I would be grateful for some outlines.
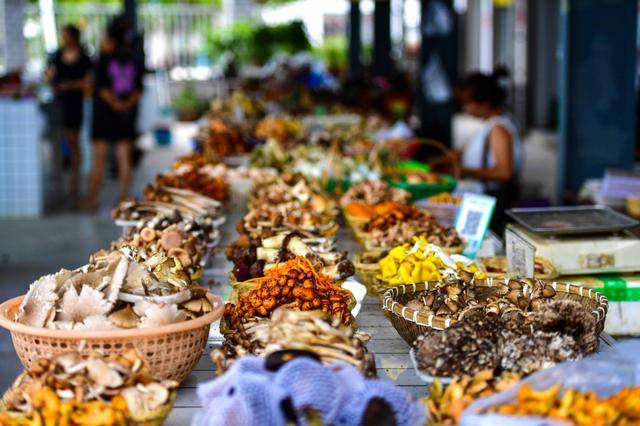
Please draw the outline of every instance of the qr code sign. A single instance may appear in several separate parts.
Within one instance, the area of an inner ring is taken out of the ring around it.
[[[461,233],[463,235],[475,235],[480,225],[483,214],[482,211],[470,210],[467,214],[467,219],[464,224],[464,227]]]

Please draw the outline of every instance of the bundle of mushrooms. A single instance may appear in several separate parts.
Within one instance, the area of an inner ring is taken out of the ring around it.
[[[325,194],[320,189],[317,185],[310,183],[300,175],[294,174],[284,174],[276,178],[264,181],[254,187],[250,195],[250,208],[258,208],[264,205],[287,205],[296,204],[307,205],[309,210],[316,214],[337,214],[335,203]]]
[[[596,350],[598,340],[595,319],[592,313],[578,302],[564,299],[547,302],[538,310],[527,316],[523,316],[515,311],[505,312],[502,316],[491,314],[480,309],[471,309],[461,321],[442,331],[433,331],[421,336],[415,344],[415,355],[419,370],[433,376],[459,376],[463,374],[474,374],[484,370],[490,370],[496,374],[505,371],[529,374],[560,362],[578,359]]]
[[[429,243],[446,248],[458,247],[463,243],[455,228],[442,226],[434,220],[426,220],[422,221],[409,221],[396,223],[385,229],[376,228],[372,229],[367,241],[371,248],[380,248],[387,249],[409,241],[416,236],[424,236]]]
[[[249,279],[263,276],[265,271],[273,267],[278,263],[286,261],[299,256],[304,257],[315,263],[320,263],[324,266],[322,270],[323,274],[335,280],[344,280],[355,273],[354,266],[344,253],[337,252],[333,241],[323,237],[306,238],[298,232],[281,233],[271,237],[255,240],[251,240],[246,234],[226,249],[227,258],[234,263],[233,274],[238,281],[245,281]]]
[[[353,327],[331,319],[328,314],[321,311],[297,311],[279,307],[272,315],[270,319],[258,318],[243,323],[241,327],[225,334],[225,342],[222,347],[213,351],[211,356],[218,367],[217,372],[225,372],[237,357],[248,355],[266,356],[274,352],[285,349],[307,351],[316,354],[322,362],[329,364],[337,361],[346,362],[355,366],[367,376],[375,376],[375,361],[373,355],[367,351],[366,345],[371,338],[367,333],[355,331]]]
[[[174,392],[178,385],[176,381],[158,381],[154,380],[143,358],[133,349],[121,355],[112,354],[108,356],[92,353],[83,356],[76,352],[63,353],[52,358],[40,358],[16,380],[3,399],[3,405],[0,411],[0,424],[9,426],[16,425],[59,425],[74,424],[103,426],[131,424],[147,413],[154,412],[160,415],[168,413]],[[156,411],[163,410],[162,414]]]
[[[526,279],[516,280],[494,281],[494,286],[490,287],[479,286],[471,273],[461,271],[461,278],[447,277],[435,288],[415,294],[414,299],[408,302],[406,306],[424,313],[449,318],[453,322],[461,321],[470,312],[475,312],[479,309],[487,315],[491,315],[499,317],[521,317],[526,320],[530,320],[538,310],[554,297],[556,293],[551,285],[543,281]]]
[[[212,176],[199,169],[192,168],[187,170],[171,171],[170,173],[157,175],[153,186],[177,188],[192,191],[214,200],[223,201],[228,198],[228,189],[227,184],[222,178]]]
[[[167,216],[178,215],[186,219],[202,218],[217,223],[221,215],[221,202],[193,191],[156,185],[149,185],[145,190],[144,200],[139,201],[133,200],[123,201],[112,211],[112,215],[115,219],[134,220],[149,219],[159,214]]]
[[[113,330],[140,327],[153,327],[171,324],[200,316],[212,311],[214,307],[214,301],[208,290],[193,283],[177,258],[158,253],[139,263],[135,261],[135,249],[124,247],[120,251],[100,252],[93,255],[89,264],[75,270],[62,270],[55,274],[42,277],[33,283],[18,310],[15,321],[29,326],[63,330]]]
[[[149,219],[139,220],[134,227],[130,228],[125,234],[123,238],[129,241],[133,240],[135,235],[140,235],[144,229],[150,229],[157,232],[161,232],[169,228],[178,227],[181,232],[186,234],[188,239],[192,237],[198,240],[198,245],[216,245],[222,235],[218,226],[223,217],[220,218],[215,221],[208,217],[199,217],[192,219],[182,217],[177,211],[170,215],[159,214]]]
[[[238,328],[242,323],[255,317],[269,317],[276,308],[283,306],[300,310],[321,310],[335,319],[347,324],[351,322],[352,318],[349,308],[353,301],[353,296],[349,291],[341,288],[335,281],[321,273],[322,264],[313,264],[309,259],[302,257],[298,257],[277,265],[265,272],[265,276],[249,280],[256,287],[240,296],[237,304],[226,304],[225,309],[225,318],[231,328]]]
[[[276,205],[264,204],[254,208],[247,213],[238,227],[239,232],[248,234],[252,237],[269,237],[281,232],[290,231],[299,231],[307,235],[324,236],[334,235],[338,228],[333,215],[322,215],[315,213],[308,204],[290,203]]]
[[[188,225],[184,224],[175,224],[161,230],[146,226],[138,231],[120,239],[113,243],[113,249],[116,250],[125,247],[130,247],[138,249],[134,252],[136,261],[146,261],[150,257],[158,253],[166,254],[169,257],[177,258],[182,267],[186,269],[190,277],[196,279],[202,274],[202,254],[207,249],[205,241],[185,230]]]
[[[340,204],[343,208],[352,203],[359,203],[372,205],[387,201],[391,201],[405,204],[409,203],[411,196],[409,192],[401,189],[392,188],[384,182],[380,181],[375,181],[365,180],[351,186],[347,192],[341,197]]]

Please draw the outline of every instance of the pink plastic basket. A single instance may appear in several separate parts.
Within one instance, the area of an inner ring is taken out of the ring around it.
[[[29,368],[38,359],[73,350],[88,351],[99,351],[105,354],[124,352],[131,348],[135,348],[146,358],[155,379],[162,380],[169,379],[181,382],[189,375],[203,353],[209,334],[210,325],[222,316],[224,309],[224,303],[220,297],[214,295],[214,308],[212,312],[195,319],[159,327],[108,331],[64,331],[33,327],[18,323],[13,320],[24,296],[20,296],[4,302],[0,306],[0,325],[10,331],[15,350],[25,368]]]

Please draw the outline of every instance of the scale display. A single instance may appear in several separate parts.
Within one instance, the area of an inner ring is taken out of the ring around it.
[[[507,210],[507,214],[526,229],[537,234],[557,235],[566,234],[587,234],[616,232],[639,226],[640,222],[603,206],[578,206],[574,207],[532,208],[519,208]]]

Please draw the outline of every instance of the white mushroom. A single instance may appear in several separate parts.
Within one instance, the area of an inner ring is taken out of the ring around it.
[[[118,299],[130,303],[136,303],[140,301],[146,301],[157,304],[180,304],[190,300],[192,295],[190,289],[184,289],[178,292],[163,296],[146,296],[135,294],[120,292]]]
[[[122,256],[116,267],[109,285],[106,292],[106,298],[111,307],[116,301],[119,293],[124,283],[125,278],[129,269],[129,260],[124,256]]]
[[[145,316],[141,318],[140,327],[143,328],[156,327],[175,323],[187,320],[187,314],[183,311],[178,309],[177,305],[173,304],[167,305],[149,305],[145,312]]]
[[[86,317],[81,323],[77,323],[73,326],[75,330],[93,330],[98,331],[113,330],[118,328],[104,315],[93,315]]]
[[[90,358],[87,363],[87,371],[89,378],[101,387],[110,388],[116,388],[123,385],[123,380],[119,373],[105,362],[100,359],[94,358]]]
[[[74,287],[69,287],[64,294],[60,303],[60,308],[57,317],[58,320],[65,321],[82,322],[86,317],[97,315],[105,315],[110,309],[110,305],[104,298],[103,293],[92,288],[86,285],[83,285],[79,294],[76,291]]]
[[[58,283],[53,275],[46,275],[31,284],[28,292],[20,306],[17,314],[16,321],[30,326],[39,327],[43,327],[49,318],[58,298],[56,291],[58,286]]]
[[[167,402],[169,398],[169,392],[167,388],[158,383],[153,382],[146,385],[139,384],[134,387],[129,387],[124,389],[121,394],[127,404],[128,409],[132,412],[137,412],[154,410]]]

